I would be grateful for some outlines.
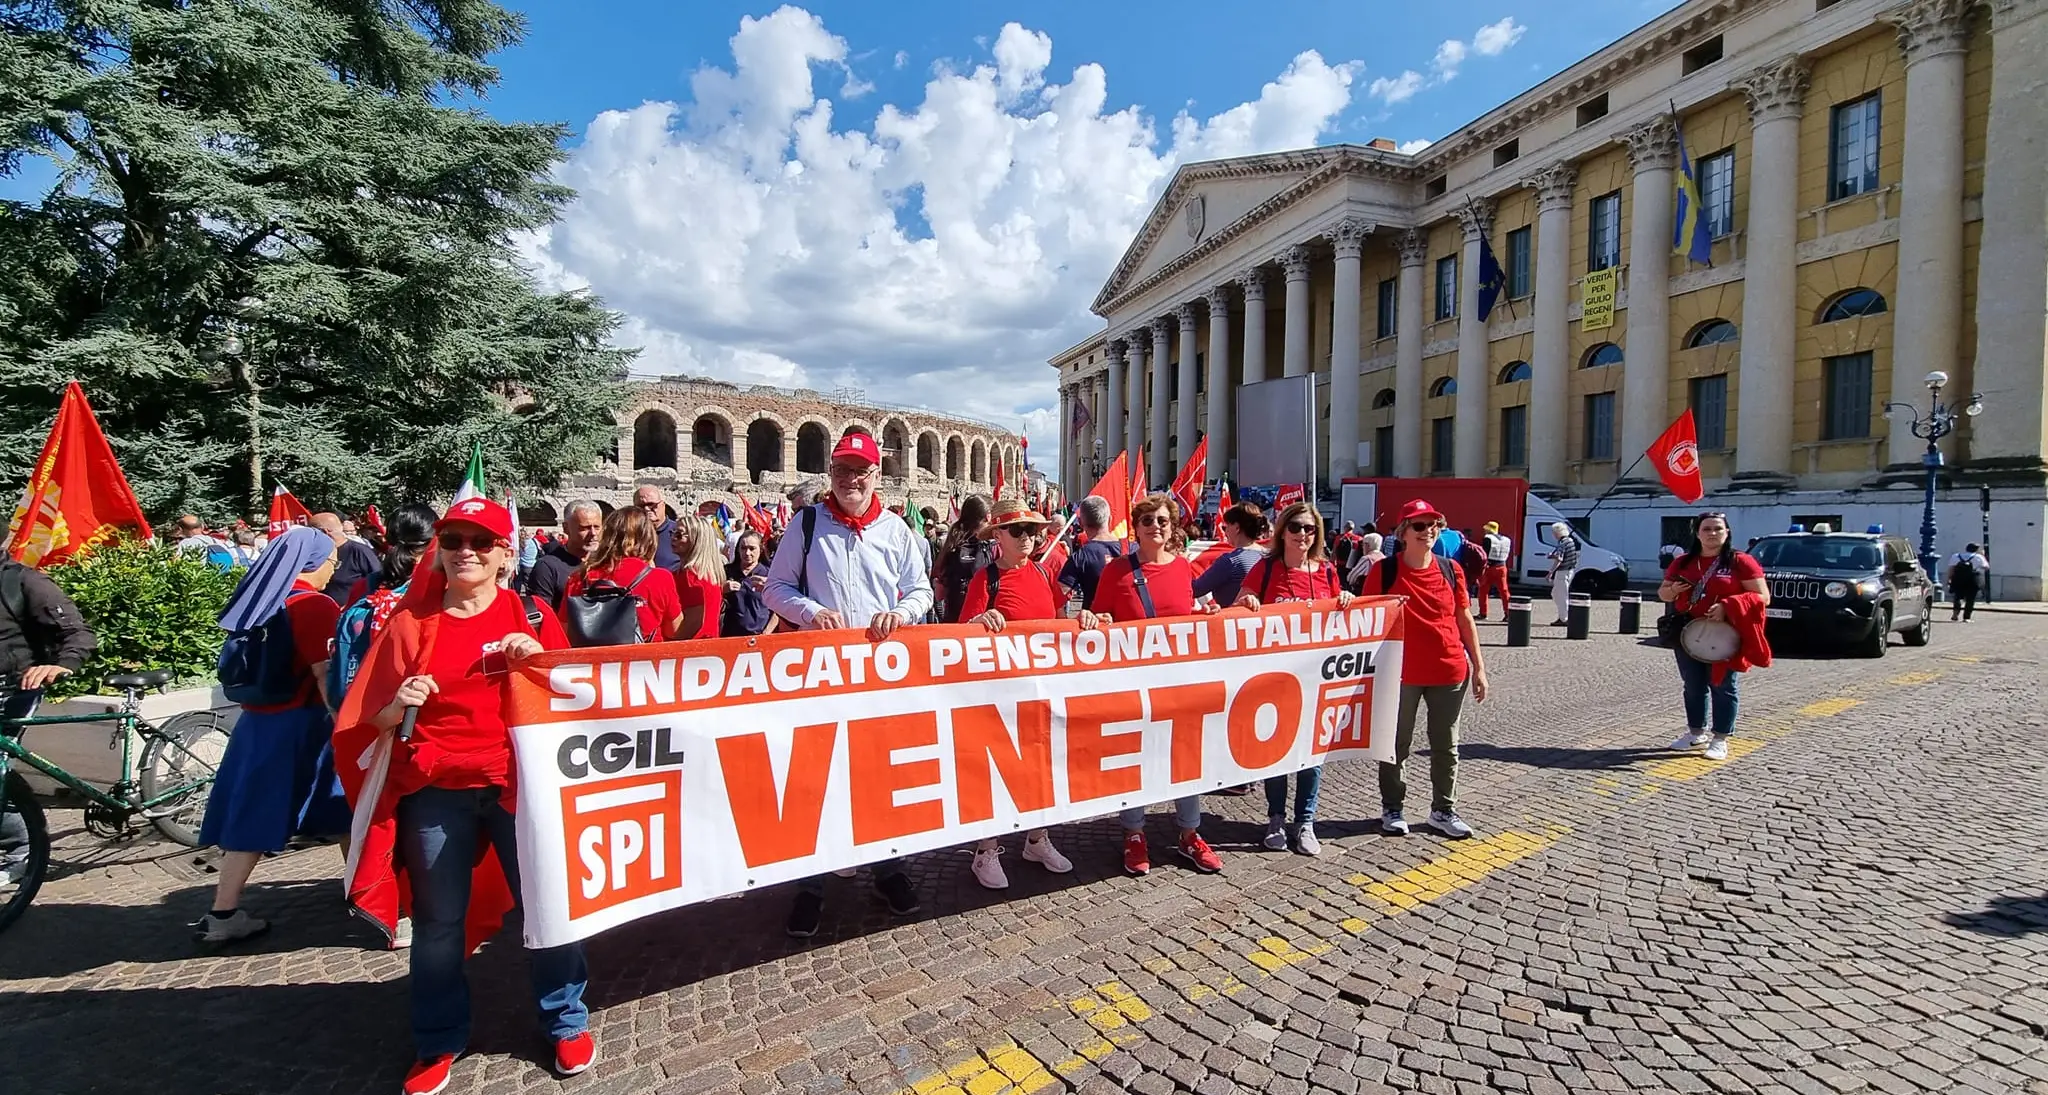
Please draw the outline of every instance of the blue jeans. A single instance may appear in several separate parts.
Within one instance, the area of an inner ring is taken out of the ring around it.
[[[1176,799],[1174,803],[1177,823],[1180,829],[1186,831],[1195,831],[1199,829],[1201,816],[1200,795],[1192,795]],[[1141,831],[1145,825],[1146,808],[1139,807],[1121,810],[1118,815],[1122,827],[1127,833]]]
[[[1695,660],[1681,648],[1675,654],[1683,686],[1683,699],[1688,729],[1697,730],[1707,726],[1709,695],[1712,700],[1712,733],[1724,736],[1732,733],[1739,707],[1738,686],[1739,673],[1730,671],[1720,685],[1711,684],[1713,665]]]
[[[1294,823],[1298,825],[1312,822],[1315,818],[1320,786],[1321,769],[1319,765],[1303,769],[1295,774],[1296,800]],[[1287,775],[1267,777],[1264,782],[1269,818],[1285,817],[1287,797]]]
[[[471,873],[484,839],[494,847],[516,900],[520,893],[514,817],[498,802],[499,788],[453,789],[429,787],[402,798],[397,808],[397,852],[410,877],[414,934],[410,953],[412,1021],[416,1050],[421,1059],[464,1051],[470,1034],[471,1005],[464,967],[468,950],[464,927],[470,899]],[[530,978],[542,1027],[556,1041],[586,1030],[589,1013],[582,1000],[588,978],[582,943],[529,951]]]

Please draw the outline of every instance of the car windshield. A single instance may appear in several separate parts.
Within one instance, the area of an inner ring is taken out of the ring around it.
[[[1811,535],[1793,537],[1767,538],[1758,543],[1754,553],[1760,564],[1767,569],[1805,569],[1874,570],[1880,567],[1881,553],[1878,543],[1865,539]]]

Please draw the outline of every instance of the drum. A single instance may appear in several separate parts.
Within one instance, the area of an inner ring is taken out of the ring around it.
[[[1735,627],[1728,623],[1704,618],[1697,618],[1688,622],[1679,633],[1679,646],[1692,658],[1702,663],[1713,664],[1729,660],[1740,652],[1740,637]]]

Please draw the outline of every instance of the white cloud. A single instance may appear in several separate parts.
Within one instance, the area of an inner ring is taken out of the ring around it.
[[[898,70],[905,68],[909,60],[909,55],[907,51],[899,50],[894,54],[893,63],[893,67]]]
[[[1495,23],[1480,27],[1471,44],[1473,51],[1488,57],[1497,56],[1520,40],[1528,28],[1516,22],[1512,16],[1507,16]]]
[[[1494,23],[1480,27],[1470,41],[1447,39],[1440,43],[1432,58],[1427,75],[1412,69],[1405,70],[1397,76],[1376,78],[1367,86],[1367,95],[1391,107],[1407,101],[1423,90],[1445,84],[1456,78],[1466,60],[1472,55],[1494,57],[1510,49],[1528,29],[1509,16]]]
[[[1413,155],[1431,146],[1434,142],[1427,139],[1418,139],[1399,143],[1396,150],[1403,154]]]
[[[1455,76],[1468,51],[1466,44],[1456,39],[1450,39],[1441,43],[1432,61],[1432,67],[1441,80],[1447,81]]]
[[[1390,78],[1385,77],[1375,78],[1368,87],[1368,94],[1390,106],[1406,101],[1422,89],[1426,80],[1421,74],[1413,70],[1406,70],[1396,77]]]
[[[1359,68],[1305,51],[1249,101],[1201,120],[1184,111],[1161,128],[1134,107],[1111,108],[1104,68],[1085,63],[1053,83],[1051,38],[1013,23],[1002,28],[983,61],[965,72],[938,67],[915,104],[884,104],[868,127],[835,125],[834,101],[816,78],[839,76],[840,98],[859,88],[846,68],[847,45],[810,12],[787,5],[762,18],[743,18],[731,42],[732,64],[694,73],[687,102],[651,102],[598,115],[560,173],[581,195],[553,227],[521,245],[530,264],[549,285],[591,288],[630,317],[618,341],[645,348],[637,368],[791,386],[862,388],[875,400],[928,406],[1003,422],[1026,431],[1038,466],[1056,468],[1059,443],[1057,390],[1046,358],[1100,326],[1087,307],[1178,164],[1314,144],[1349,106]]]

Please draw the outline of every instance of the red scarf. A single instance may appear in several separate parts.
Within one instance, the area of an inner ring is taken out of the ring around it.
[[[826,505],[834,518],[854,532],[857,538],[881,516],[884,510],[878,494],[871,495],[870,504],[865,513],[858,516],[851,515],[841,508],[835,495],[828,493],[826,497]]]

